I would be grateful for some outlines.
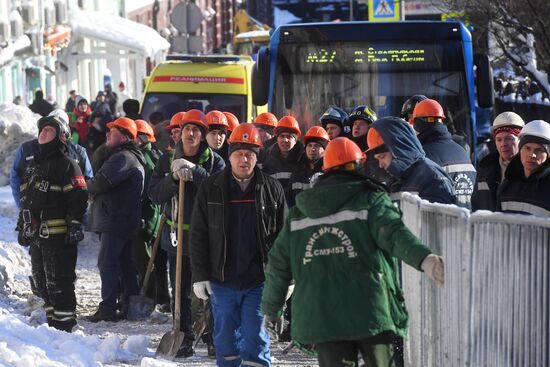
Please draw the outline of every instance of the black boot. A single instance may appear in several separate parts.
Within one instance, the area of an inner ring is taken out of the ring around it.
[[[107,311],[103,309],[99,308],[98,308],[96,312],[92,315],[87,317],[86,320],[92,322],[107,321],[114,322],[118,321],[118,318],[116,310],[111,311]]]
[[[193,346],[194,340],[188,339],[184,339],[180,348],[176,354],[176,358],[186,358],[190,357],[194,355],[194,350]]]

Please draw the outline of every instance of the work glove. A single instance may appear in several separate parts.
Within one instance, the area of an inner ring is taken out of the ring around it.
[[[174,172],[183,168],[186,168],[191,170],[195,168],[195,164],[183,158],[173,160],[171,166],[171,171]]]
[[[264,327],[270,336],[270,338],[274,340],[278,340],[279,336],[282,332],[284,327],[284,318],[281,314],[281,316],[270,316],[266,315],[264,319]]]
[[[421,268],[429,278],[433,280],[437,285],[442,286],[444,285],[444,265],[442,257],[433,254],[429,254],[429,255],[425,257],[421,264]]]
[[[187,168],[183,168],[173,172],[172,175],[173,179],[177,181],[178,180],[189,181],[193,181],[193,171]]]
[[[76,244],[84,239],[84,237],[83,233],[81,229],[81,223],[75,220],[71,220],[69,223],[68,228],[67,243],[72,245],[76,245]]]
[[[201,281],[199,282],[195,282],[193,285],[193,290],[198,299],[204,300],[207,300],[212,292],[211,285],[210,281]]]

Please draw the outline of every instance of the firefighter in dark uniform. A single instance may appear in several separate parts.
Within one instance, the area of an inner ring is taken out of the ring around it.
[[[346,137],[350,135],[351,131],[349,124],[349,116],[344,110],[339,107],[335,106],[330,106],[322,115],[319,120],[322,126],[327,132],[331,140],[337,137],[343,136]]]
[[[76,301],[74,283],[76,278],[75,269],[77,257],[77,243],[83,239],[81,222],[86,209],[88,196],[84,177],[77,163],[66,156],[67,147],[61,138],[62,134],[68,134],[67,126],[54,116],[46,116],[38,121],[39,137],[38,135],[39,151],[24,173],[21,189],[21,209],[18,222],[19,243],[30,243],[32,275],[38,292],[43,299],[48,325],[57,329],[71,332],[76,323]]]

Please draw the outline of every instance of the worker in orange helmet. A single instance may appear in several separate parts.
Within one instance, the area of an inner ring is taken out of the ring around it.
[[[264,148],[265,149],[271,145],[276,142],[274,131],[275,127],[276,127],[278,122],[276,116],[269,112],[265,112],[258,115],[254,120],[253,124],[258,129]]]
[[[344,137],[337,137],[329,142],[324,157],[323,174],[314,187],[299,194],[269,254],[261,306],[268,323],[279,318],[290,285],[294,282],[292,326],[292,340],[301,345],[315,344],[320,367],[357,365],[359,351],[370,367],[396,366],[393,341],[396,336],[404,337],[407,333],[407,313],[402,294],[398,261],[402,260],[411,266],[426,273],[429,278],[440,285],[444,284],[443,261],[410,232],[401,220],[401,213],[393,204],[384,188],[360,175],[358,171],[365,159],[365,155],[353,141]]]
[[[153,242],[158,230],[160,223],[161,208],[160,205],[153,203],[149,197],[146,188],[141,195],[142,217],[143,225],[134,243],[134,255],[136,262],[136,266],[138,273],[138,281],[140,285],[143,283],[152,248]],[[152,275],[152,280],[148,285],[146,295],[155,301],[161,308],[169,310],[170,302],[170,297],[168,289],[167,266],[168,259],[166,252],[162,249],[158,249],[154,261],[154,267]],[[137,141],[139,148],[143,155],[145,160],[144,169],[145,175],[144,188],[148,187],[151,176],[156,164],[162,153],[155,145],[156,139],[153,129],[145,120],[137,119],[135,121],[137,129]]]
[[[190,357],[194,355],[194,349],[193,342],[195,337],[192,325],[191,294],[191,279],[189,244],[189,227],[196,195],[202,182],[210,175],[221,170],[226,166],[223,159],[209,147],[205,139],[208,128],[207,119],[202,111],[193,108],[183,115],[180,122],[181,128],[181,139],[176,145],[173,154],[165,154],[159,160],[153,172],[149,186],[149,195],[153,202],[160,205],[164,205],[164,212],[168,218],[162,234],[161,247],[167,251],[169,262],[169,273],[172,286],[172,295],[175,296],[176,280],[177,240],[176,242],[177,222],[177,201],[179,182],[184,181],[185,188],[183,222],[183,243],[188,245],[183,245],[181,284],[181,316],[179,328],[186,335],[176,357]]]
[[[283,189],[277,181],[259,170],[257,160],[262,143],[257,130],[252,124],[243,123],[234,129],[229,139],[229,164],[224,170],[213,175],[204,181],[198,193],[192,218],[190,233],[191,263],[194,282],[193,289],[197,297],[204,300],[210,299],[214,320],[214,341],[218,366],[271,366],[270,339],[263,325],[263,317],[259,310],[264,280],[264,270],[268,252],[283,223],[286,209]]]
[[[307,132],[303,138],[303,142],[305,146],[305,152],[304,159],[302,159],[292,173],[290,178],[289,187],[290,192],[288,204],[289,208],[294,206],[296,196],[301,192],[312,187],[316,179],[322,171],[323,159],[327,145],[330,141],[328,133],[320,126],[312,126]]]
[[[228,134],[226,138],[227,139],[229,138],[232,132],[240,123],[236,115],[230,112],[226,111],[225,111],[222,113],[226,116],[229,127],[228,128]]]
[[[213,151],[217,153],[227,162],[227,143],[226,143],[229,127],[230,127],[228,121],[227,117],[222,111],[212,110],[206,114],[206,116],[208,127],[208,132],[206,138],[208,144]]]
[[[288,186],[291,175],[301,159],[302,159],[304,147],[299,138],[301,134],[300,128],[297,120],[292,115],[287,115],[280,119],[274,131],[276,136],[277,142],[266,149],[262,151],[262,170],[266,173],[279,180],[281,184],[287,191],[287,202],[289,199],[289,193]]]

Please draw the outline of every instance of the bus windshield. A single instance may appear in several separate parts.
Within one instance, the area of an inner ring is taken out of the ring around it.
[[[212,110],[218,110],[235,114],[239,121],[243,121],[243,119],[246,115],[247,105],[247,97],[243,95],[213,94],[189,93],[147,93],[144,100],[141,112],[144,119],[149,120],[150,115],[156,111],[162,111],[164,119],[169,119],[178,112],[185,111],[192,109],[198,109],[206,113]]]
[[[460,41],[448,41],[436,43],[409,42],[405,43],[362,41],[339,41],[334,42],[286,43],[278,45],[276,73],[271,108],[278,117],[291,112],[307,128],[316,124],[322,113],[331,105],[338,106],[349,112],[359,105],[368,104],[380,117],[391,116],[399,116],[404,101],[414,94],[423,94],[440,102],[444,108],[451,133],[461,135],[469,142],[471,137],[471,120],[468,87],[464,67],[463,49]]]

